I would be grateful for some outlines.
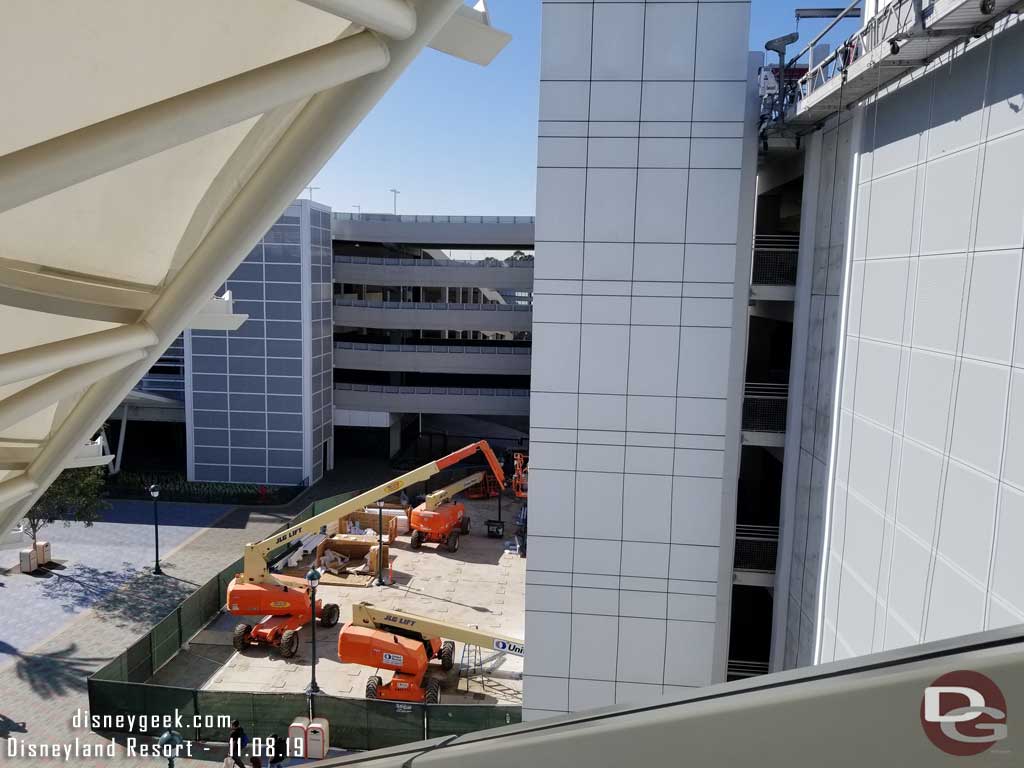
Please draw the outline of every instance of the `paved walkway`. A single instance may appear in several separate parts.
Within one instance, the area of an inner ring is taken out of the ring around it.
[[[50,541],[54,562],[30,575],[18,571],[19,550],[0,551],[0,568],[8,568],[7,573],[0,576],[0,595],[4,608],[0,631],[0,670],[16,662],[20,652],[34,647],[68,623],[144,573],[153,566],[154,550],[151,501],[113,501],[101,520],[88,527],[76,523],[69,527],[56,523],[40,531],[40,540]],[[162,503],[159,508],[161,552],[167,553],[224,516],[232,507],[224,505]]]
[[[0,670],[0,738],[15,739],[22,745],[59,744],[109,744],[87,729],[72,726],[75,714],[88,708],[86,678],[148,631],[156,621],[170,613],[181,600],[239,556],[244,543],[263,539],[290,517],[316,499],[372,485],[393,474],[384,464],[347,460],[343,468],[291,503],[279,508],[238,507],[225,514],[217,523],[194,534],[165,556],[162,563],[166,576],[155,576],[145,569],[31,650],[14,649],[15,663]],[[127,757],[119,747],[117,757],[73,758],[67,764],[85,767],[163,765],[151,758]],[[215,765],[224,758],[211,751],[197,760],[177,760],[178,768]],[[62,758],[10,758],[8,762],[22,766],[45,766],[60,763]]]

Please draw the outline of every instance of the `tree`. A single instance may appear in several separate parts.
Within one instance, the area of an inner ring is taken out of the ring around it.
[[[25,527],[31,534],[34,544],[41,529],[57,521],[62,521],[67,528],[74,522],[79,522],[88,527],[100,518],[100,513],[108,506],[103,499],[104,485],[103,469],[99,467],[65,469],[56,479],[28,512],[25,518]]]

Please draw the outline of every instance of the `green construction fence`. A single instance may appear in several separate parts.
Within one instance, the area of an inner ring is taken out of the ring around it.
[[[164,731],[165,724],[156,720],[179,714],[182,720],[174,726],[188,740],[211,742],[226,742],[229,721],[236,718],[251,737],[284,736],[295,717],[308,715],[309,703],[306,694],[210,691],[150,684],[146,682],[224,607],[228,583],[243,566],[240,557],[186,598],[174,611],[88,679],[89,707],[94,731],[140,734]],[[331,746],[351,750],[377,749],[440,736],[457,735],[521,722],[520,706],[422,704],[348,698],[317,694],[313,701],[315,715],[329,720]],[[352,497],[355,493],[346,493],[312,503],[280,529],[291,527]]]

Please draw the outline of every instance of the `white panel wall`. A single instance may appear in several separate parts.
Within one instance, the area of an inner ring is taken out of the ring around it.
[[[724,677],[729,585],[719,586],[721,574],[731,575],[732,542],[722,542],[724,500],[734,494],[737,433],[728,438],[729,396],[738,410],[738,373],[745,333],[745,305],[736,303],[737,226],[741,214],[741,171],[747,98],[749,2],[586,2],[545,0],[543,10],[531,417],[531,475],[525,700],[527,718],[621,702],[644,701]]]
[[[819,659],[826,661],[1024,622],[1024,562],[1019,555],[1024,511],[1024,359],[1021,264],[1024,241],[1024,99],[1019,74],[1024,66],[1024,29],[1019,25],[949,61],[864,110],[849,291],[843,371],[837,396],[841,405],[827,540],[828,549]],[[802,485],[811,495],[809,519],[817,518],[817,433],[804,417],[814,437],[806,471],[801,463]],[[830,273],[827,269],[824,314],[828,316]],[[816,576],[809,566],[802,578]]]
[[[799,274],[794,317],[794,347],[790,406],[793,411],[787,425],[780,556],[789,560],[778,565],[773,656],[773,668],[789,668],[813,663],[826,492],[832,432],[833,398],[840,324],[853,157],[851,139],[857,122],[849,115],[840,124],[835,121],[806,141],[803,217],[810,220],[802,225]]]

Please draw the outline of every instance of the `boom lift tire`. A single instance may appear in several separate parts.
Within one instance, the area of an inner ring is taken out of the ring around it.
[[[425,704],[438,704],[440,701],[441,681],[437,678],[432,678],[427,681],[426,687],[425,700]]]
[[[382,678],[378,676],[372,676],[367,679],[365,691],[365,698],[369,700],[373,700],[378,698],[378,689],[383,683]]]
[[[422,532],[418,530],[414,530],[411,535],[410,545],[412,549],[417,550],[422,547],[424,537]]]
[[[280,655],[284,658],[290,658],[296,655],[298,649],[299,641],[298,633],[294,630],[285,630],[282,634],[280,640]]]
[[[454,655],[455,645],[453,641],[443,641],[439,655],[442,669],[446,672],[451,670],[454,665]]]
[[[452,553],[458,552],[460,540],[460,534],[457,530],[450,533],[447,539],[447,550]]]
[[[329,603],[322,606],[321,615],[319,619],[320,625],[325,628],[330,628],[337,624],[340,616],[340,607],[336,604]]]
[[[460,530],[461,534],[465,535],[469,535],[471,522],[469,517],[464,515],[461,521],[460,526]]]
[[[234,629],[232,641],[232,646],[236,651],[241,652],[249,646],[250,642],[250,637],[252,629],[251,625],[244,623],[239,623]]]

